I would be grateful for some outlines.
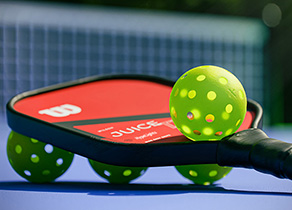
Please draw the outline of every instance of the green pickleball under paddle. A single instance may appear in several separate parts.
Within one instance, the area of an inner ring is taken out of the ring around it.
[[[176,170],[182,175],[196,184],[203,185],[209,185],[225,177],[232,169],[231,167],[222,167],[216,164],[201,164],[199,165],[178,166],[175,166]]]
[[[74,154],[69,152],[53,146],[49,144],[44,143],[37,140],[20,134],[12,131],[8,137],[7,148],[7,153],[8,159],[11,165],[16,172],[21,176],[27,180],[31,182],[38,183],[42,183],[51,182],[62,175],[70,166],[73,160]]]
[[[105,179],[110,183],[117,184],[127,184],[139,177],[145,173],[147,169],[147,167],[130,167],[118,166],[106,164],[89,159],[89,163],[96,173]]]

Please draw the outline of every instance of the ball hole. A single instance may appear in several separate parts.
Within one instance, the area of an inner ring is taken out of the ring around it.
[[[188,93],[189,92],[185,89],[183,89],[180,91],[180,95],[182,98],[186,97],[186,96]]]
[[[205,118],[206,122],[210,123],[214,121],[215,119],[214,115],[210,114],[208,114]]]
[[[213,132],[212,128],[207,127],[203,129],[203,134],[206,135],[211,135]]]
[[[191,99],[193,99],[196,95],[196,91],[194,90],[190,90],[188,93],[188,97]]]
[[[197,177],[198,175],[198,173],[196,171],[192,170],[190,170],[189,173],[192,177]]]
[[[51,153],[53,152],[53,146],[49,144],[48,144],[46,145],[45,145],[44,149],[46,153],[50,154]]]
[[[128,169],[124,171],[123,174],[125,176],[130,176],[132,173],[133,172],[129,169]]]
[[[27,176],[31,176],[31,172],[27,170],[24,170],[24,174]]]
[[[201,113],[198,109],[194,109],[190,112],[192,112],[194,116],[194,119],[199,119],[201,117]]]
[[[12,167],[14,163],[13,162],[11,158],[9,158],[9,162],[11,165]]]
[[[244,99],[244,94],[242,90],[239,90],[238,94],[239,94],[240,99]]]
[[[209,172],[209,175],[210,177],[214,177],[219,173],[215,170],[213,170]]]
[[[188,112],[187,114],[187,118],[190,120],[193,120],[194,118],[194,116],[192,112]]]
[[[38,163],[39,162],[39,158],[36,154],[32,154],[31,157],[31,161],[34,163]]]
[[[109,171],[105,170],[104,171],[104,175],[107,175],[105,176],[110,177],[111,175],[111,173]]]
[[[12,139],[14,134],[14,132],[11,132],[8,138],[8,140]]]
[[[32,138],[30,139],[32,143],[38,143],[39,141],[35,139]]]
[[[20,145],[16,145],[15,150],[16,153],[19,154],[22,152],[22,147]]]
[[[240,120],[242,119],[239,119],[236,124],[237,127],[240,123],[242,121]]]
[[[229,82],[228,81],[225,77],[220,77],[219,80],[220,83],[224,85],[225,85]]]
[[[173,115],[176,119],[177,118],[177,114],[175,108],[173,107],[172,106],[171,111],[172,117]]]
[[[193,133],[197,135],[201,135],[201,132],[197,130],[194,130]]]
[[[191,132],[191,129],[187,126],[186,125],[182,125],[181,127],[184,132],[188,134],[192,133]]]
[[[206,78],[206,76],[204,75],[200,75],[195,79],[198,79],[196,80],[200,82],[205,80]]]
[[[232,129],[231,128],[227,130],[225,134],[226,134],[226,136],[230,135],[232,133]]]
[[[222,113],[222,117],[224,120],[228,120],[230,116],[228,113],[224,112]]]
[[[230,104],[228,104],[225,108],[225,110],[228,114],[232,112],[233,110],[233,106]]]
[[[179,89],[176,89],[174,96],[177,96],[179,92]]]
[[[61,158],[57,159],[56,164],[56,166],[61,166],[63,164],[63,160],[64,159]]]
[[[41,173],[46,176],[50,174],[50,171],[49,170],[45,170]]]
[[[212,91],[209,91],[207,94],[207,99],[211,101],[215,100],[217,96],[216,92]]]

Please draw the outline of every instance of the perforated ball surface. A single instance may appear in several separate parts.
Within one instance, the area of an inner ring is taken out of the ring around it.
[[[222,167],[216,164],[201,164],[199,165],[179,166],[175,167],[179,173],[196,184],[201,185],[209,185],[223,178],[230,172],[232,168],[230,167]]]
[[[148,168],[146,167],[131,167],[117,166],[103,163],[89,159],[88,159],[91,166],[97,174],[104,178],[105,179],[110,183],[115,184],[127,184],[136,179],[145,173]]]
[[[200,66],[190,70],[185,73],[178,79],[173,88],[170,97],[170,111],[171,117],[178,130],[190,139],[195,141],[208,140],[219,140],[226,136],[235,132],[240,126],[244,119],[247,107],[247,102],[245,90],[239,80],[230,72],[220,67],[214,66]]]
[[[70,166],[73,160],[74,154],[69,152],[53,146],[49,144],[44,143],[37,140],[20,134],[12,131],[8,137],[7,148],[7,153],[8,159],[11,165],[16,172],[21,176],[27,180],[31,182],[38,183],[42,183],[51,182],[62,175]]]

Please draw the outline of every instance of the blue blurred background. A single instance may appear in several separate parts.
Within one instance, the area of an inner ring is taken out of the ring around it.
[[[242,82],[246,90],[248,97],[258,101],[265,109],[264,123],[269,124],[292,123],[291,100],[291,74],[292,65],[290,59],[292,44],[292,2],[262,0],[254,1],[248,0],[149,0],[145,1],[129,0],[125,1],[113,0],[84,0],[62,1],[4,1],[0,2],[0,115],[5,113],[5,105],[11,97],[21,92],[93,75],[114,74],[141,74],[154,75],[175,80],[185,71],[195,66],[209,64],[221,66],[233,72]]]

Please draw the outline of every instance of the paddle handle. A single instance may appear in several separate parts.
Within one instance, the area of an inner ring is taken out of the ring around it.
[[[258,171],[270,174],[280,178],[285,178],[292,179],[292,144],[287,143],[282,141],[270,138],[261,130],[256,128],[250,128],[252,129],[245,130],[226,137],[222,139],[217,148],[217,160],[219,165],[224,166],[238,167],[253,168]]]

